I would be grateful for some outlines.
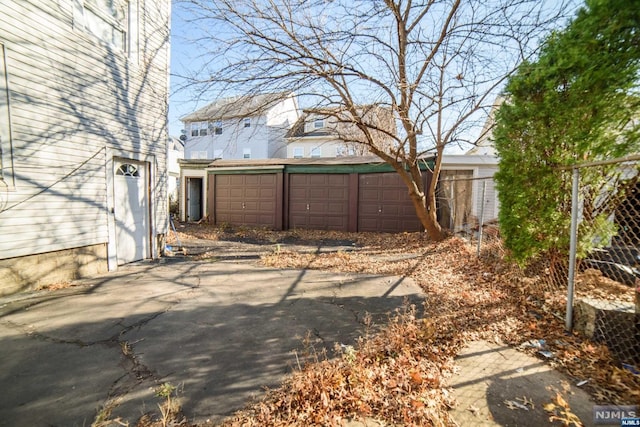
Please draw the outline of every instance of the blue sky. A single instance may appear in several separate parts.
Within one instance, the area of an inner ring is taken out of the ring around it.
[[[176,137],[180,136],[180,132],[182,125],[179,118],[191,112],[198,107],[198,103],[193,101],[195,95],[185,90],[178,90],[179,85],[184,81],[176,75],[184,75],[196,65],[197,57],[197,52],[190,40],[198,36],[198,32],[196,28],[188,25],[186,21],[188,14],[183,5],[178,2],[172,1],[171,38],[171,70],[170,85],[171,83],[169,106],[169,134]]]

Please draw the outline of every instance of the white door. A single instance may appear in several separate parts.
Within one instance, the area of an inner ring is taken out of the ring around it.
[[[202,217],[202,178],[187,178],[187,188],[188,186],[187,195],[188,198],[187,203],[188,208],[187,211],[187,221],[199,221]]]
[[[148,258],[150,229],[149,220],[149,197],[147,171],[147,163],[121,159],[114,161],[115,168],[114,187],[114,212],[116,228],[116,248],[117,264],[120,265],[142,259]]]

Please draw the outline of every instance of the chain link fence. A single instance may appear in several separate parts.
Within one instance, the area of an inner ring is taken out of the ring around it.
[[[571,242],[566,283],[568,284],[567,307],[565,323],[568,330],[575,329],[596,342],[605,344],[616,358],[630,370],[635,371],[640,367],[640,155],[621,159],[580,165],[572,170],[573,182]]]
[[[523,276],[527,277],[544,293],[557,295],[567,291],[565,327],[569,330],[576,330],[595,342],[605,344],[615,358],[635,373],[640,369],[640,156],[631,156],[626,158],[582,165],[564,172],[576,185],[571,198],[572,206],[559,207],[568,222],[573,218],[572,245],[569,255],[564,251],[552,251],[528,264],[522,271]],[[498,219],[499,204],[492,176],[475,176],[470,170],[442,171],[437,191],[438,217],[441,225],[451,233],[468,239],[477,249],[478,256],[488,259],[503,259],[505,251],[500,238]]]
[[[474,176],[474,170],[445,170],[441,172],[437,192],[438,219],[441,226],[453,234],[469,239],[473,244],[477,244],[478,255],[483,244],[495,244],[499,239],[498,216],[498,201],[493,176],[494,169],[487,169],[483,171],[478,171],[475,175],[481,175],[484,171],[486,176]]]

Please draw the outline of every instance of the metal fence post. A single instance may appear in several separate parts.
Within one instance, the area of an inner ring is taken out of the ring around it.
[[[486,190],[486,186],[487,182],[484,179],[483,184],[480,212],[479,219],[479,229],[477,249],[477,256],[480,257],[481,246],[483,234],[483,222],[484,210]]]
[[[572,196],[571,215],[570,242],[569,264],[567,301],[565,323],[565,329],[570,332],[572,330],[573,322],[573,310],[574,288],[577,241],[578,211],[579,187],[579,169],[574,166],[573,171]]]

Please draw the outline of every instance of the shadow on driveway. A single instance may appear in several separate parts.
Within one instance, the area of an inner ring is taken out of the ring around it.
[[[375,323],[381,323],[406,300],[420,305],[422,292],[410,279],[301,270],[278,270],[259,267],[245,262],[184,262],[134,264],[99,278],[78,282],[78,287],[57,291],[31,293],[0,300],[0,383],[4,396],[0,403],[0,426],[72,426],[90,425],[100,409],[133,424],[144,412],[157,410],[153,388],[166,381],[178,386],[185,413],[191,421],[217,421],[243,407],[249,398],[260,395],[264,387],[276,387],[305,351],[302,341],[309,334],[314,350],[332,349],[335,343],[353,344],[362,333],[364,313],[370,313]]]

